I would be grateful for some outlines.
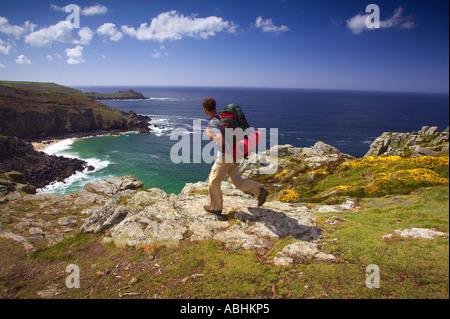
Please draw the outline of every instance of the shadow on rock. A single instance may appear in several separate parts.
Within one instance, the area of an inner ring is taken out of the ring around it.
[[[318,239],[324,231],[320,227],[314,226],[309,219],[303,220],[297,213],[295,216],[289,216],[285,213],[276,211],[269,209],[250,207],[248,209],[249,213],[242,211],[236,212],[235,217],[248,224],[256,223],[254,225],[261,224],[273,234],[269,234],[277,237],[284,237],[291,236],[297,240],[308,241],[314,241]]]

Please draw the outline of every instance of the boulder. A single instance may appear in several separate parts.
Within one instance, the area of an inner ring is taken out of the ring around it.
[[[440,237],[448,235],[446,233],[429,229],[423,228],[410,228],[412,229],[396,230],[395,231],[396,233],[402,237],[409,239],[432,239],[437,236],[441,236]]]
[[[127,216],[130,211],[129,209],[123,206],[117,204],[117,198],[112,198],[102,207],[93,210],[90,215],[80,229],[81,232],[90,232],[97,233],[109,228],[117,224],[123,220]]]
[[[143,183],[135,177],[131,175],[127,175],[122,177],[115,177],[111,179],[107,180],[100,180],[88,183],[83,187],[83,190],[91,193],[100,194],[104,195],[109,196],[115,195],[122,191],[129,190],[135,190],[143,186]]]

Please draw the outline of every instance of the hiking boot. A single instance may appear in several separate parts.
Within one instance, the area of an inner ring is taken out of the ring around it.
[[[218,216],[221,216],[222,212],[221,210],[212,210],[211,206],[205,205],[202,207],[208,212]]]
[[[258,199],[258,207],[262,206],[265,202],[268,194],[268,191],[263,188],[261,188],[260,194],[257,199]]]

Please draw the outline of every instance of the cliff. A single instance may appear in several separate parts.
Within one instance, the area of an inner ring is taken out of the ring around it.
[[[81,171],[87,168],[87,163],[81,160],[49,155],[42,152],[35,151],[32,145],[16,137],[0,136],[0,195],[4,195],[17,190],[27,193],[34,194],[36,188],[41,188],[56,180],[61,181],[71,176],[77,171]]]
[[[0,124],[0,135],[31,139],[39,139],[52,136],[65,137],[81,135],[87,135],[136,130],[142,133],[149,133],[148,122],[150,118],[138,115],[131,111],[129,113],[113,108],[80,94],[66,93],[59,91],[39,91],[0,85],[0,116],[2,120]]]

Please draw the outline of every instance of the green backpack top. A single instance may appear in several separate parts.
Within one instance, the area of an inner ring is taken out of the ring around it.
[[[240,128],[245,131],[246,129],[250,127],[241,108],[236,104],[230,104],[226,107],[225,107],[219,115],[219,120],[222,126],[225,130],[227,127],[233,129]]]

